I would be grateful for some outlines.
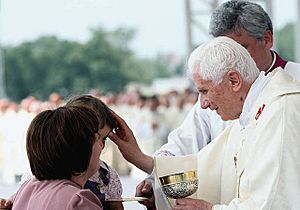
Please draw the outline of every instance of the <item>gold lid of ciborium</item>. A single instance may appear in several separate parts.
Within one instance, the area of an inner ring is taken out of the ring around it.
[[[195,171],[188,171],[186,172],[181,172],[174,174],[167,175],[162,177],[159,177],[161,184],[164,185],[175,183],[181,182],[186,180],[195,179],[197,178],[197,172]]]

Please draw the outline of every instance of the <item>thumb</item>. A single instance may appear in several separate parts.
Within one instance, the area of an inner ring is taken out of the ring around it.
[[[145,182],[145,184],[143,186],[142,191],[143,193],[147,193],[147,192],[151,191],[152,187],[152,185],[147,182]]]
[[[114,143],[118,145],[118,143],[119,145],[121,141],[122,143],[122,139],[119,138],[118,135],[114,134],[116,133],[110,132],[108,135],[108,136]]]

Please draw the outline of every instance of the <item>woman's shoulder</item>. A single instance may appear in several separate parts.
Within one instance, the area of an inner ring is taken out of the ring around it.
[[[83,189],[75,183],[69,180],[56,180],[58,181],[54,181],[50,184],[55,188],[59,189],[59,196],[55,197],[63,202],[67,202],[66,207],[66,209],[83,209],[102,210],[102,205],[98,198],[91,191],[87,189]]]
[[[73,195],[70,199],[66,209],[71,210],[81,209],[98,210],[103,210],[102,205],[99,199],[89,190],[85,189],[82,189],[78,191],[74,194]]]
[[[73,182],[69,180],[46,180],[40,181],[35,178],[32,178],[23,184],[16,194],[14,198],[14,206],[17,209],[29,205],[35,208],[31,209],[93,209],[101,210],[102,206],[100,202],[96,196],[90,191],[86,189],[83,189]],[[36,199],[29,199],[34,197]]]

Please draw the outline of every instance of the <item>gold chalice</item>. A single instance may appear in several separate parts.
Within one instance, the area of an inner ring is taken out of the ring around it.
[[[159,177],[160,182],[162,186],[163,191],[166,195],[167,196],[174,199],[187,197],[195,193],[198,187],[198,183],[197,172],[195,171],[186,171],[188,172],[183,172],[172,174],[167,175],[162,177]]]

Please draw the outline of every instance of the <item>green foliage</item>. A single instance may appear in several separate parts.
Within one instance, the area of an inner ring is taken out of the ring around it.
[[[129,49],[129,43],[134,38],[135,31],[121,28],[111,32],[106,31],[101,28],[96,28],[91,31],[91,38],[84,44],[59,39],[54,36],[41,37],[36,40],[29,42],[25,42],[17,46],[9,46],[4,49],[5,67],[6,70],[5,75],[7,95],[15,100],[20,100],[29,95],[33,95],[45,100],[51,92],[56,91],[66,95],[85,92],[93,88],[98,88],[104,93],[110,91],[116,92],[122,91],[127,84],[132,81],[143,82],[149,82],[158,77],[170,76],[170,71],[166,65],[158,59],[140,59],[134,56],[133,52]]]
[[[277,46],[276,47],[278,52],[285,60],[294,61],[295,59],[295,53],[294,55],[295,50],[294,33],[295,28],[295,24],[293,23],[289,23],[284,26],[284,27],[277,31],[275,36],[276,38],[276,42]]]
[[[65,59],[69,52],[78,48],[78,44],[71,42],[58,40],[56,37],[42,37],[33,42],[26,42],[16,47],[7,47],[4,52],[5,60],[7,95],[12,97],[14,99],[20,99],[31,94],[40,97],[44,97],[54,90],[59,90],[62,88],[67,88],[64,83],[66,77],[68,77],[68,73],[71,69],[66,64]]]
[[[132,70],[128,71],[128,75],[132,80],[133,81],[137,81],[137,82],[149,84],[153,79],[153,78],[166,77],[171,76],[170,70],[168,69],[167,65],[158,59],[153,60],[149,59],[136,59],[131,61],[131,63],[127,64],[131,69]]]

